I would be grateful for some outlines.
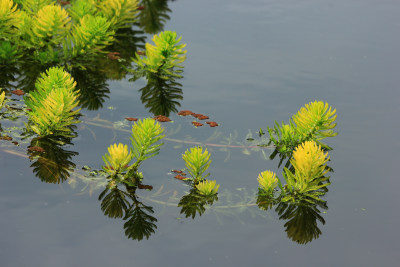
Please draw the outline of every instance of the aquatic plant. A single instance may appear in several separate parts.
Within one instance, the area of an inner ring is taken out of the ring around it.
[[[197,183],[204,180],[204,179],[210,175],[209,173],[205,175],[203,175],[204,171],[205,173],[211,164],[210,155],[207,149],[204,149],[204,152],[202,147],[194,147],[184,151],[186,152],[182,155],[182,159],[185,161],[185,165],[194,182]]]
[[[2,109],[5,103],[5,91],[2,91],[0,87],[0,93],[1,91],[0,96],[0,110]]]
[[[18,6],[11,0],[0,0],[0,37],[3,38],[7,39],[13,37],[17,32],[18,34],[18,28],[15,27],[16,24],[17,26],[20,22],[21,16],[20,12],[17,8]]]
[[[82,17],[79,21],[79,23],[74,26],[71,32],[71,35],[65,43],[64,48],[64,53],[68,59],[68,57],[77,57],[83,55],[89,56],[91,55],[95,55],[102,52],[102,49],[109,45],[114,41],[114,37],[115,31],[111,29],[111,23],[105,18],[101,16],[94,16],[89,14]]]
[[[201,195],[208,196],[212,195],[217,194],[220,185],[215,183],[217,182],[216,181],[204,180],[205,181],[201,181],[195,185],[196,188]]]
[[[79,113],[80,109],[74,110],[78,105],[79,90],[75,89],[76,84],[71,76],[60,67],[54,67],[49,69],[38,78],[36,84],[36,90],[30,93],[30,95],[24,98],[26,105],[30,110],[28,113],[29,123],[26,127],[40,136],[53,135],[69,135],[72,125],[81,122],[75,118]]]
[[[279,181],[274,172],[267,170],[268,171],[261,172],[258,177],[259,186],[260,190],[258,190],[264,192],[268,195],[272,195],[273,191],[278,185],[278,181]]]
[[[327,137],[333,137],[337,135],[332,129],[337,125],[334,122],[336,118],[336,109],[332,110],[328,103],[321,101],[315,101],[307,104],[303,107],[294,115],[292,117],[289,123],[280,125],[276,122],[274,128],[267,127],[270,138],[270,143],[272,142],[276,147],[279,153],[286,154],[290,154],[294,149],[296,147],[303,142],[312,140],[327,149],[330,147],[319,141]]]
[[[137,69],[129,70],[135,74],[134,81],[140,77],[147,76],[151,73],[155,73],[165,79],[176,78],[180,78],[183,66],[179,65],[186,59],[185,53],[188,51],[182,49],[187,45],[185,44],[179,44],[182,37],[178,38],[176,32],[170,31],[164,31],[158,35],[154,35],[152,39],[154,46],[146,42],[145,49],[146,47],[145,56],[141,57],[137,52],[136,57],[131,59],[137,64]]]
[[[39,10],[32,19],[31,30],[29,31],[30,35],[30,40],[33,46],[37,47],[52,46],[60,46],[62,42],[66,37],[70,30],[71,24],[69,23],[71,19],[65,9],[61,8],[61,6],[55,5],[45,5]]]
[[[285,190],[287,194],[281,201],[289,201],[293,202],[297,199],[303,199],[307,201],[310,198],[317,201],[324,201],[318,197],[326,193],[321,190],[331,183],[328,182],[329,177],[325,177],[328,171],[326,163],[329,159],[328,153],[324,153],[323,149],[313,141],[307,141],[297,147],[293,153],[293,157],[290,161],[294,169],[294,173],[287,168],[284,169],[284,177],[287,183]]]
[[[105,156],[103,156],[103,161],[104,161],[106,165],[104,168],[104,170],[112,174],[115,173],[122,172],[127,170],[128,166],[133,157],[132,152],[128,150],[128,146],[121,143],[118,144],[114,144],[109,147],[108,148],[108,153],[110,154],[105,154]]]
[[[110,174],[111,183],[123,183],[131,186],[135,186],[140,182],[143,177],[141,173],[138,172],[138,168],[143,161],[157,155],[163,143],[155,144],[160,140],[166,136],[162,134],[164,130],[158,122],[150,118],[144,118],[146,119],[136,121],[132,128],[132,137],[131,135],[132,147],[128,150],[128,145],[118,144],[111,145],[108,149],[109,153],[102,157],[106,165],[103,169]],[[129,164],[135,157],[135,161],[130,167]]]
[[[111,27],[114,29],[118,29],[122,28],[131,27],[131,24],[137,22],[138,4],[138,0],[106,0],[100,1],[92,0],[97,9],[99,14],[106,18],[107,20],[111,22]]]

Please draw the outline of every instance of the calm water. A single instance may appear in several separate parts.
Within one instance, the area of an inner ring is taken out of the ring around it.
[[[219,201],[201,216],[186,218],[175,205],[188,189],[168,172],[185,167],[180,155],[192,145],[167,140],[159,155],[142,165],[146,183],[154,186],[153,192],[140,192],[140,201],[154,208],[157,228],[148,240],[136,241],[125,237],[122,219],[111,219],[103,215],[97,198],[102,190],[94,189],[91,195],[81,182],[74,189],[67,181],[59,185],[43,183],[33,173],[29,159],[0,152],[0,245],[0,266],[301,266],[397,266],[400,259],[398,195],[400,184],[397,166],[400,161],[398,135],[399,127],[400,41],[400,2],[390,0],[373,1],[369,0],[304,1],[286,0],[216,1],[169,1],[171,19],[165,24],[165,30],[175,30],[187,45],[188,57],[185,63],[181,109],[188,109],[208,115],[221,125],[216,128],[192,128],[190,119],[171,114],[174,123],[164,124],[171,139],[204,141],[217,131],[221,137],[206,142],[220,144],[226,137],[237,135],[234,144],[243,143],[249,131],[255,135],[260,127],[273,126],[274,120],[286,122],[303,105],[314,100],[326,101],[337,110],[338,136],[326,142],[335,149],[330,153],[333,171],[328,194],[324,198],[327,202],[328,210],[319,209],[326,224],[319,223],[320,236],[307,244],[299,244],[291,240],[285,230],[285,223],[274,210],[262,211],[256,206],[241,208],[220,208],[224,206],[256,202],[252,192],[257,188],[257,174],[267,169],[275,170],[282,177],[277,161],[264,160],[260,151],[245,151],[241,148],[222,149],[212,146],[207,147],[212,154],[211,176],[221,184]],[[97,116],[113,122],[122,121],[128,116],[144,118],[152,115],[142,104],[138,90],[146,83],[141,80],[134,83],[123,81],[108,81],[111,92],[102,110],[84,112],[86,122]],[[67,149],[80,153],[72,159],[78,167],[86,165],[99,169],[102,163],[101,157],[112,142],[129,142],[129,133],[82,123],[78,128],[79,135]],[[158,190],[165,195],[153,196]],[[267,156],[272,151],[265,148]]]

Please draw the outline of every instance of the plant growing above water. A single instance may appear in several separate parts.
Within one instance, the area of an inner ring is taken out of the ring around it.
[[[147,43],[145,46],[146,50],[145,52],[146,56],[142,57],[136,52],[136,58],[131,58],[137,65],[136,69],[130,71],[134,73],[134,80],[144,76],[146,77],[152,74],[157,74],[162,78],[167,80],[172,78],[181,78],[181,74],[183,66],[179,65],[186,59],[185,55],[187,51],[182,49],[187,45],[185,44],[179,44],[182,37],[177,38],[176,32],[170,31],[164,31],[158,35],[154,35],[152,39],[154,45]]]
[[[30,93],[30,95],[24,98],[26,104],[30,111],[28,112],[29,122],[27,126],[27,130],[31,130],[40,136],[57,135],[68,136],[71,131],[71,127],[76,123],[81,122],[76,119],[80,110],[81,109],[74,110],[78,105],[79,90],[75,89],[76,83],[70,75],[61,68],[57,67],[52,67],[42,74],[35,84],[36,90]]]
[[[318,198],[326,193],[326,187],[331,183],[327,182],[330,178],[325,176],[329,170],[326,164],[329,159],[328,153],[324,153],[323,149],[315,141],[307,141],[297,147],[293,153],[293,156],[290,162],[293,167],[293,171],[285,167],[283,175],[287,184],[283,187],[273,172],[269,171],[262,172],[259,176],[259,193],[274,198],[274,189],[279,185],[281,192],[279,200],[283,202],[293,202],[306,201],[312,203],[316,201],[324,201]]]
[[[163,132],[164,130],[158,122],[150,118],[137,121],[133,126],[131,139],[132,143],[132,147],[129,150],[127,145],[119,144],[113,144],[108,149],[109,154],[107,154],[102,158],[106,165],[103,169],[110,174],[111,186],[117,183],[123,183],[130,186],[135,186],[140,182],[143,177],[141,173],[138,172],[138,168],[143,161],[157,155],[163,143],[155,144],[164,137]],[[130,166],[128,165],[134,157],[136,159],[135,163]]]
[[[217,182],[216,181],[204,180],[195,185],[196,188],[201,195],[208,196],[217,194],[220,185],[215,183]]]
[[[185,161],[185,165],[194,182],[197,183],[204,180],[204,179],[210,175],[209,173],[204,175],[203,175],[207,170],[210,166],[211,162],[210,158],[211,154],[209,154],[207,149],[204,149],[204,152],[202,147],[194,147],[184,151],[186,152],[182,155],[182,159]]]
[[[2,91],[0,88],[0,110],[2,109],[5,103],[5,91]]]
[[[307,104],[298,111],[292,118],[289,123],[280,125],[275,120],[275,124],[274,128],[268,128],[267,126],[271,142],[275,145],[278,152],[284,154],[289,154],[289,156],[296,147],[303,142],[313,140],[323,147],[329,150],[328,146],[319,141],[327,137],[333,137],[337,135],[332,129],[337,125],[334,122],[336,118],[336,110],[331,108],[328,103],[325,103],[321,101],[315,101]]]

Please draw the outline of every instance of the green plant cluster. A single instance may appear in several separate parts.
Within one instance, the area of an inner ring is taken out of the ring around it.
[[[329,159],[328,152],[324,153],[323,149],[315,141],[307,141],[295,148],[290,162],[293,168],[284,168],[283,176],[286,182],[285,186],[282,185],[276,174],[270,171],[265,171],[260,174],[258,179],[259,183],[259,194],[270,197],[273,202],[290,202],[295,203],[305,201],[311,203],[323,201],[320,197],[326,193],[326,188],[329,184],[329,177],[325,175],[328,173],[329,169],[326,164]],[[278,197],[275,196],[275,190],[279,185],[280,193]]]
[[[62,6],[55,0],[0,0],[0,63],[4,63],[11,59],[15,60],[23,54],[29,56],[42,63],[57,62],[64,60],[78,59],[102,53],[104,48],[113,43],[116,31],[130,26],[137,21],[138,5],[138,0],[72,0],[67,6]]]
[[[181,78],[181,76],[183,66],[179,65],[184,62],[186,58],[185,54],[187,51],[182,49],[187,45],[185,44],[179,44],[182,37],[177,38],[177,33],[172,31],[164,31],[158,35],[154,35],[152,39],[154,45],[146,43],[145,48],[146,48],[144,57],[136,53],[136,58],[131,58],[137,65],[136,69],[130,71],[134,73],[134,80],[135,80],[141,77],[147,77],[155,74],[166,80],[178,78]]]
[[[145,160],[157,155],[163,143],[156,143],[164,138],[163,132],[164,130],[158,122],[150,118],[146,118],[138,121],[133,125],[131,139],[132,143],[132,147],[128,148],[128,146],[121,143],[111,145],[108,149],[108,154],[102,157],[105,164],[103,168],[110,176],[110,186],[111,188],[121,183],[131,186],[137,186],[141,181],[143,177],[141,173],[137,171],[141,163]],[[135,157],[136,161],[132,165],[128,165]]]
[[[329,147],[321,142],[319,141],[327,137],[333,137],[337,135],[332,129],[336,126],[335,120],[337,115],[335,115],[336,109],[332,110],[328,103],[321,101],[315,101],[307,104],[298,111],[291,119],[287,125],[282,122],[281,126],[276,120],[274,128],[267,127],[270,138],[269,144],[272,142],[276,147],[277,151],[282,154],[290,155],[296,147],[306,141],[313,140],[323,147],[329,150]]]
[[[49,69],[38,78],[35,87],[37,89],[24,98],[25,103],[30,111],[28,111],[29,122],[26,129],[31,130],[40,136],[56,135],[69,136],[72,130],[73,124],[81,122],[75,118],[78,116],[80,109],[75,109],[78,105],[79,90],[76,89],[76,83],[71,76],[60,67],[54,67]]]

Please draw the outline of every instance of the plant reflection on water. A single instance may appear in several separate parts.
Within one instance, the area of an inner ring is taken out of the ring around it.
[[[235,143],[234,136],[230,135],[218,144],[207,144],[227,150],[239,147],[248,153],[250,148],[264,152],[263,148],[273,143],[275,150],[269,157],[272,161],[277,155],[280,159],[278,167],[287,159],[283,173],[286,186],[270,171],[261,172],[259,178],[260,187],[257,193],[248,194],[244,189],[242,195],[224,190],[218,194],[219,185],[202,175],[211,163],[210,155],[202,142],[192,142],[198,146],[186,151],[183,157],[190,177],[179,177],[191,187],[181,198],[159,199],[169,193],[160,193],[162,188],[148,196],[139,196],[137,189],[152,190],[152,186],[142,184],[144,177],[138,169],[141,162],[158,154],[160,147],[163,143],[155,143],[164,138],[162,125],[150,118],[137,121],[132,128],[132,144],[130,148],[120,143],[109,146],[109,153],[104,156],[105,165],[102,171],[94,170],[87,166],[81,174],[72,159],[79,153],[65,149],[77,135],[76,128],[81,109],[92,110],[100,109],[110,93],[108,80],[121,80],[132,74],[131,82],[145,77],[146,85],[139,90],[144,107],[158,118],[178,112],[183,96],[182,84],[176,81],[182,77],[186,51],[175,31],[161,32],[171,11],[166,0],[148,0],[124,2],[124,9],[115,1],[101,1],[95,6],[88,6],[86,1],[77,0],[65,8],[55,5],[30,6],[30,1],[19,1],[17,6],[10,0],[0,0],[9,11],[7,20],[0,22],[4,29],[0,41],[0,109],[1,126],[0,138],[3,151],[26,157],[32,161],[33,172],[42,182],[58,184],[66,181],[75,187],[78,181],[84,183],[91,193],[95,190],[102,190],[98,198],[105,217],[123,219],[125,233],[128,238],[140,241],[151,236],[157,228],[153,208],[143,201],[181,208],[179,212],[187,218],[195,219],[209,211],[219,215],[235,216],[244,210],[265,217],[265,211],[274,210],[285,223],[285,230],[290,240],[304,245],[322,235],[317,223],[326,224],[319,209],[328,209],[327,204],[321,197],[328,191],[329,179],[326,175],[331,169],[327,166],[329,146],[322,143],[322,139],[335,136],[335,112],[328,104],[321,101],[310,102],[291,118],[289,124],[275,124],[274,128],[267,128],[270,142],[254,141],[251,146]],[[116,129],[114,123],[99,120],[97,126]],[[154,33],[153,44],[145,43],[145,33]],[[207,115],[191,114],[199,120],[208,119]],[[189,143],[183,140],[165,138],[166,141]],[[18,96],[25,94],[24,98],[12,99],[12,92]],[[217,122],[205,122],[212,127],[218,126]],[[192,121],[193,126],[203,126],[200,122]],[[87,118],[83,121],[88,125],[94,122]],[[14,147],[21,149],[27,153],[20,153]],[[32,23],[20,20],[22,16]],[[131,26],[140,26],[135,31]]]

